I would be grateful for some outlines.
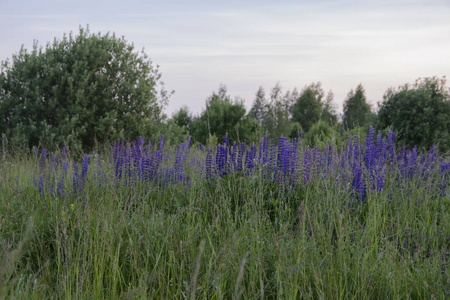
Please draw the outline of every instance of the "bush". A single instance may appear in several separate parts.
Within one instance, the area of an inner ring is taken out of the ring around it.
[[[378,114],[378,127],[382,129],[390,126],[393,131],[399,132],[398,139],[399,143],[405,145],[409,148],[417,146],[423,149],[430,148],[434,144],[439,144],[439,151],[444,152],[450,150],[450,97],[445,78],[439,79],[435,77],[431,78],[419,79],[412,86],[407,84],[397,89],[390,89],[386,92]]]
[[[163,117],[162,110],[167,101],[167,94],[160,80],[160,73],[143,52],[134,52],[134,47],[126,42],[124,38],[118,38],[114,35],[90,34],[89,29],[80,28],[79,35],[75,36],[71,33],[60,40],[56,39],[44,49],[35,42],[31,53],[22,47],[19,52],[12,57],[12,61],[3,62],[0,74],[0,129],[13,144],[25,144],[31,147],[41,144],[46,147],[55,148],[64,144],[69,144],[73,147],[91,149],[97,142],[101,143],[122,138],[137,139],[139,135],[151,136]]]

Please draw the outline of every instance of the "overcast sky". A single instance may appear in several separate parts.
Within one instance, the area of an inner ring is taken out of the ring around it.
[[[388,87],[396,87],[422,77],[450,75],[450,0],[402,0],[282,1],[268,0],[248,1],[206,1],[122,0],[118,1],[0,0],[0,60],[5,61],[23,45],[30,50],[35,39],[42,45],[71,31],[77,33],[80,26],[89,25],[91,32],[113,32],[146,52],[154,63],[159,65],[167,89],[175,91],[165,112],[169,115],[185,104],[196,114],[204,108],[205,99],[222,84],[228,87],[229,94],[244,98],[249,109],[257,90],[261,85],[268,93],[279,81],[285,92],[296,87],[300,90],[307,84],[320,81],[325,91],[333,90],[339,112],[348,92],[362,82],[369,101],[375,105],[381,98]]]

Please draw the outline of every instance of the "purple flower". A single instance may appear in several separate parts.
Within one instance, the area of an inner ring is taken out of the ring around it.
[[[206,178],[211,178],[212,176],[212,165],[211,167],[212,161],[212,149],[208,149],[207,155],[206,158]]]
[[[238,157],[237,162],[237,171],[242,171],[242,163],[245,149],[245,145],[246,144],[242,143],[240,145]]]
[[[83,179],[84,180],[86,179],[87,175],[89,161],[89,157],[90,156],[86,155],[83,157],[82,164],[82,171],[81,176]]]
[[[365,160],[365,164],[367,169],[372,169],[372,168],[374,164],[374,144],[373,139],[375,131],[372,125],[371,127],[370,125],[368,134],[366,136],[366,143]]]
[[[352,187],[353,187],[356,197],[357,201],[363,201],[365,196],[365,189],[366,185],[365,184],[363,172],[363,168],[357,167],[353,175]]]
[[[224,145],[227,146],[228,146],[229,142],[229,138],[228,133],[226,133],[224,139]]]
[[[41,197],[43,193],[44,185],[44,177],[42,173],[41,173],[39,177],[39,183],[38,188],[39,196]]]
[[[445,192],[446,188],[446,183],[443,183],[441,186],[440,192],[440,196],[444,197],[446,194],[446,190]]]

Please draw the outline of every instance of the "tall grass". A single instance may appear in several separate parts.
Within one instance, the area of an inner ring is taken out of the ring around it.
[[[270,145],[265,137],[259,145],[229,144],[228,139],[213,149],[191,146],[189,139],[177,149],[165,148],[163,140],[154,146],[141,140],[130,143],[118,142],[107,152],[86,154],[76,162],[65,148],[54,154],[43,150],[21,155],[3,154],[0,172],[0,298],[117,299],[367,299],[387,298],[442,299],[450,297],[449,255],[450,245],[450,166],[434,149],[421,155],[416,149],[395,149],[392,132],[387,141],[375,136],[372,127],[363,142],[351,136],[346,146],[338,149],[330,145],[322,149],[305,147],[300,140],[281,139],[278,147]]]

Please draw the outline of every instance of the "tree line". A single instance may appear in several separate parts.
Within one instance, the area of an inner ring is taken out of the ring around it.
[[[345,138],[346,134],[357,128],[373,125],[379,130],[392,130],[398,132],[399,143],[411,147],[415,146],[428,148],[437,143],[441,151],[450,150],[450,95],[445,78],[434,77],[419,79],[414,83],[387,89],[377,108],[371,107],[367,101],[364,88],[361,84],[349,92],[344,102],[343,115],[338,115],[332,91],[325,93],[320,82],[308,84],[300,90],[284,91],[278,83],[267,93],[262,86],[256,92],[251,109],[247,111],[242,98],[231,98],[224,85],[206,99],[205,107],[199,115],[193,115],[187,107],[182,107],[169,118],[164,113],[170,94],[164,87],[159,70],[143,51],[135,51],[133,45],[113,34],[91,34],[88,28],[80,28],[77,36],[71,33],[42,47],[36,41],[31,52],[23,47],[10,60],[2,61],[0,75],[0,128],[3,148],[6,144],[25,147],[60,147],[68,144],[72,148],[88,151],[94,147],[121,139],[132,140],[144,135],[147,139],[155,139],[164,134],[167,143],[177,144],[191,134],[193,142],[205,144],[219,142],[228,132],[230,140],[256,142],[265,134],[275,143],[281,135],[292,138],[301,136],[306,143],[314,144],[327,141],[332,137]]]
[[[283,92],[281,85],[277,83],[268,94],[262,86],[257,91],[250,110],[246,111],[243,100],[238,98],[233,99],[227,93],[226,87],[222,86],[207,99],[205,109],[198,115],[191,114],[188,107],[183,107],[173,114],[171,120],[193,137],[196,142],[207,143],[209,139],[221,138],[226,133],[235,140],[258,141],[265,133],[275,143],[280,136],[293,138],[300,136],[311,145],[329,140],[334,136],[345,139],[347,133],[359,128],[364,128],[363,133],[369,125],[373,125],[379,130],[386,131],[390,130],[398,132],[399,143],[411,148],[415,146],[429,148],[436,143],[443,152],[450,150],[450,98],[445,78],[432,77],[419,79],[412,85],[406,84],[397,88],[389,88],[385,93],[382,101],[378,103],[378,111],[368,103],[365,90],[362,84],[349,91],[344,101],[343,114],[338,115],[332,91],[326,93],[319,82],[305,86],[300,92],[296,88],[292,91]]]

